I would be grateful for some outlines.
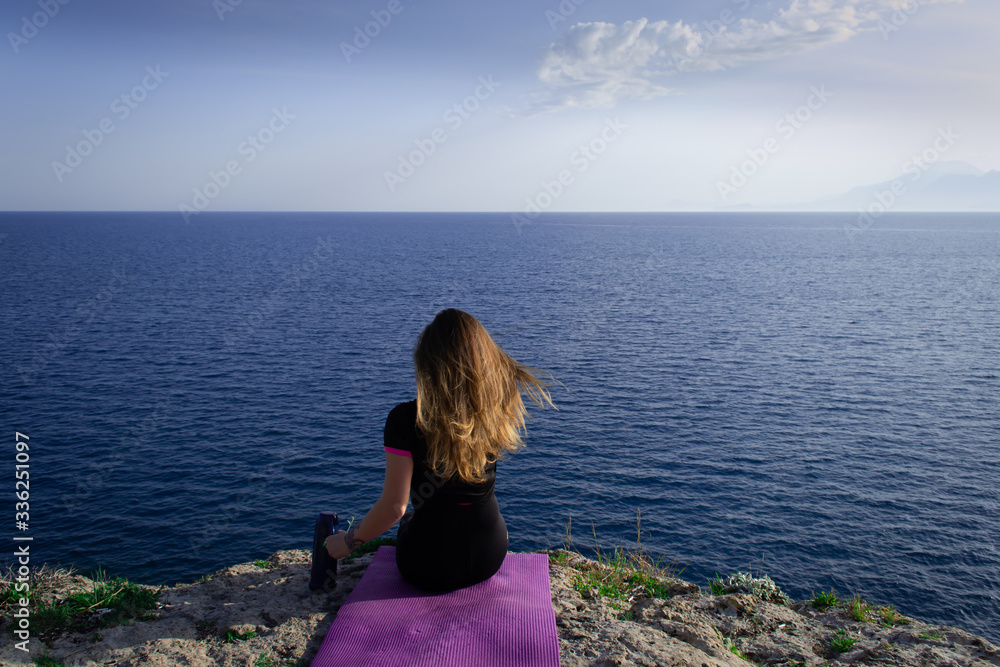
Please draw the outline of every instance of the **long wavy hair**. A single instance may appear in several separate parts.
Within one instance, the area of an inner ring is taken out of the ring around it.
[[[527,413],[521,394],[522,389],[541,408],[545,402],[555,408],[546,387],[551,385],[538,379],[534,373],[550,375],[544,371],[520,364],[504,352],[475,317],[458,309],[447,309],[440,312],[419,336],[413,352],[417,387],[417,425],[427,443],[427,464],[434,473],[445,480],[455,476],[468,483],[484,482],[486,465],[523,446],[521,436]]]

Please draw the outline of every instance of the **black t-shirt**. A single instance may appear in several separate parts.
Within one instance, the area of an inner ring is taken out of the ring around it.
[[[422,508],[456,506],[485,503],[494,497],[496,461],[489,462],[484,472],[486,480],[479,484],[470,484],[461,480],[457,475],[448,480],[443,480],[428,469],[426,461],[427,445],[416,426],[416,399],[398,405],[390,411],[384,428],[384,450],[390,454],[412,457],[414,466],[410,489],[410,497],[415,512],[421,512]]]

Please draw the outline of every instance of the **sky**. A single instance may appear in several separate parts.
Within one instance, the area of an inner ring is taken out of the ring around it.
[[[1000,4],[994,0],[682,0],[510,0],[500,3],[418,0],[152,0],[141,2],[89,0],[5,0],[0,11],[0,150],[0,210],[283,211],[658,211],[780,206],[830,199],[857,187],[897,178],[915,155],[985,171],[1000,169],[1000,39]]]

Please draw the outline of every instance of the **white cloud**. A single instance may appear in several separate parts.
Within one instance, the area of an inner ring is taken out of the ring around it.
[[[546,89],[536,104],[537,109],[550,110],[565,107],[612,107],[623,98],[649,99],[678,92],[663,84],[666,79],[681,72],[708,72],[735,68],[750,62],[786,57],[847,40],[864,30],[876,30],[896,12],[915,13],[923,5],[964,0],[793,0],[769,21],[738,17],[738,3],[729,12],[699,26],[642,18],[619,25],[602,22],[576,24],[546,50],[537,74]],[[743,0],[745,10],[750,0]]]

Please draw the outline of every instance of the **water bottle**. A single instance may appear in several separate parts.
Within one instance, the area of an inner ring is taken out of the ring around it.
[[[337,560],[330,557],[323,544],[327,537],[338,531],[339,527],[339,521],[337,515],[332,512],[321,512],[318,516],[315,527],[309,590],[315,592],[322,589],[329,592],[336,586]]]

